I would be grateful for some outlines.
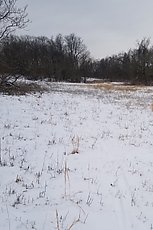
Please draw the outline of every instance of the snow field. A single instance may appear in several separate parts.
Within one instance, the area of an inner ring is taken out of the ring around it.
[[[21,96],[6,96],[0,95],[0,208],[0,229],[22,229],[30,229],[47,230],[51,229],[64,230],[74,229],[81,230],[102,230],[128,230],[132,229],[139,230],[153,229],[153,122],[152,101],[153,87],[131,92],[108,91],[95,89],[84,85],[62,84],[52,83],[50,93]]]

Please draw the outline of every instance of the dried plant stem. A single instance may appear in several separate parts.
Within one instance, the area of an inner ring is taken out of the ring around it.
[[[10,218],[8,207],[6,202],[6,207],[8,219],[9,226],[9,230],[11,229]]]
[[[69,226],[67,230],[71,230],[73,226],[79,222],[80,222],[80,213],[79,216],[76,220],[74,220],[70,226]]]
[[[60,226],[59,221],[58,211],[56,209],[56,218],[57,230],[60,230]]]
[[[65,196],[67,196],[67,182],[69,185],[69,191],[70,189],[70,182],[68,170],[67,162],[65,160],[64,171],[64,175],[65,189]]]

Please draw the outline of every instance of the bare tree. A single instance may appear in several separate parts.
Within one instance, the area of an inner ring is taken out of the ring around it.
[[[26,27],[26,26],[29,21],[29,19],[27,19],[27,14],[26,12],[27,6],[23,7],[25,8],[18,8],[17,5],[17,0],[0,0],[0,40],[5,37],[9,35],[11,33],[17,29],[21,29]]]
[[[30,19],[27,18],[27,14],[26,12],[27,6],[20,8],[17,5],[17,1],[19,0],[0,0],[0,41],[2,44],[2,40],[8,36],[17,29],[21,29],[25,28]],[[14,82],[16,82],[20,75],[14,75],[12,69],[8,69],[7,72],[3,73],[1,73],[0,78],[0,85],[6,85],[9,83],[14,84]],[[5,60],[1,59],[0,62],[4,65],[2,66],[6,66]],[[0,51],[2,48],[3,47],[0,47]]]
[[[67,54],[69,58],[69,66],[71,74],[71,81],[78,82],[82,81],[81,80],[80,69],[81,64],[85,62],[89,57],[89,52],[87,49],[87,48],[83,42],[83,40],[79,37],[72,33],[72,34],[65,36],[65,49]]]
[[[66,50],[70,57],[74,59],[74,61],[76,61],[80,64],[81,61],[85,59],[84,58],[89,56],[89,51],[88,51],[86,46],[84,45],[83,40],[79,37],[78,37],[74,34],[73,33],[67,36],[65,36]]]

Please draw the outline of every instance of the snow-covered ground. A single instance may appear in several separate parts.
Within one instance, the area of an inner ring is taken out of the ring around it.
[[[104,90],[85,85],[50,83],[50,92],[25,96],[8,96],[0,95],[0,229],[5,230],[27,229],[48,230],[94,230],[148,230],[153,229],[153,108],[153,87],[142,88],[138,90],[127,91]]]

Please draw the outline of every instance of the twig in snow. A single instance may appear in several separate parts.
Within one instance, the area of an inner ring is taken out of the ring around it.
[[[60,230],[60,226],[59,221],[58,211],[56,209],[56,218],[57,230]]]

